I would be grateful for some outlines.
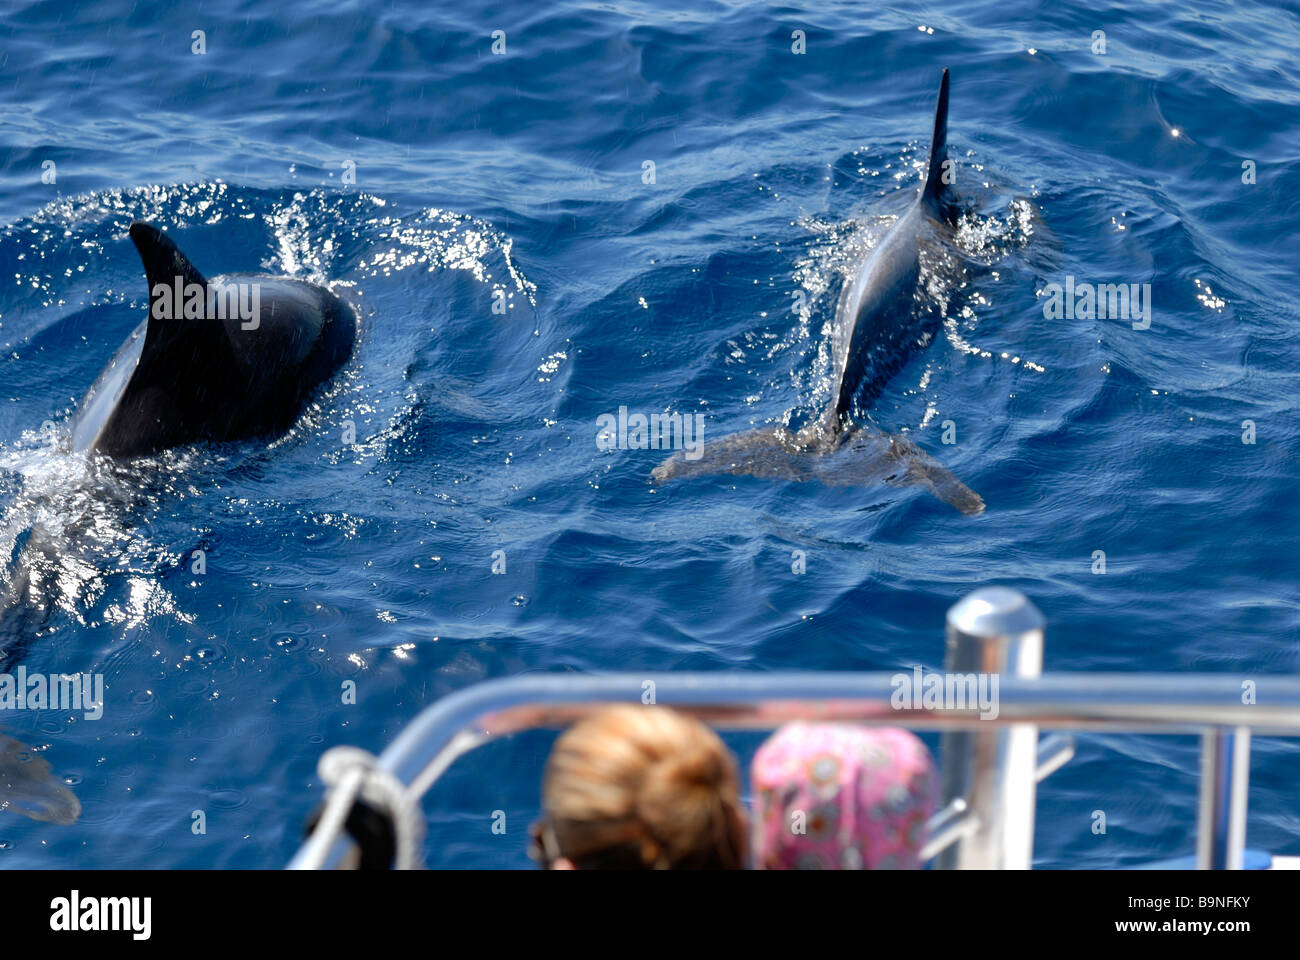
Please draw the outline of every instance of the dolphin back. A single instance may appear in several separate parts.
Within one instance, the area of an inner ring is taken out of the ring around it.
[[[74,450],[93,449],[112,456],[137,456],[201,440],[226,441],[283,433],[299,415],[308,396],[349,358],[356,340],[356,310],[324,287],[293,278],[235,274],[207,279],[161,229],[137,220],[129,233],[141,257],[149,288],[149,314],[114,357],[79,406],[72,437]]]

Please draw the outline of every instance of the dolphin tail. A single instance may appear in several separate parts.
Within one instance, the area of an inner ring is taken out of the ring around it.
[[[946,145],[949,95],[949,73],[946,67],[942,75],[937,101],[926,178],[922,193],[922,199],[936,215],[943,216],[946,212],[943,200],[947,185],[944,178],[947,155]]]
[[[856,430],[848,435],[806,442],[786,429],[768,427],[736,434],[709,443],[694,451],[680,451],[652,470],[651,483],[660,484],[685,477],[720,474],[806,481],[816,479],[829,486],[865,486],[882,483],[900,487],[920,486],[966,515],[978,515],[986,507],[981,497],[907,438],[871,430]]]

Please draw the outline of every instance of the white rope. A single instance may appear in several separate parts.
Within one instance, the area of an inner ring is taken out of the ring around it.
[[[343,829],[348,813],[357,797],[389,818],[395,833],[395,868],[402,870],[422,868],[421,852],[424,829],[423,812],[398,778],[380,767],[375,756],[359,748],[341,746],[332,748],[323,754],[318,764],[318,773],[328,788],[326,804],[315,833],[332,842]]]

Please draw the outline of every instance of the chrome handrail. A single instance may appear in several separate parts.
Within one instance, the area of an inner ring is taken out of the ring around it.
[[[999,678],[996,717],[982,717],[979,706],[893,704],[903,673],[753,672],[698,673],[529,674],[488,681],[454,692],[424,709],[378,758],[378,765],[407,785],[407,796],[416,803],[455,760],[488,741],[530,729],[562,729],[607,703],[657,703],[690,714],[722,730],[771,730],[791,720],[840,721],[920,729],[1003,734],[1028,727],[1080,731],[1119,731],[1164,734],[1201,734],[1206,745],[1199,824],[1199,866],[1239,866],[1244,837],[1245,779],[1248,775],[1248,740],[1237,732],[1300,737],[1300,679],[1289,675],[1129,674],[1083,673]],[[945,796],[944,805],[963,799],[963,829],[950,831],[953,843],[966,843],[1005,812],[984,806],[989,794],[961,797]],[[318,828],[290,862],[289,868],[308,869],[337,864],[345,848],[338,835],[325,836]],[[965,857],[963,866],[1028,866],[1001,860],[997,852]],[[1036,749],[1029,757],[1029,783],[1008,786],[1032,791],[1041,760]]]

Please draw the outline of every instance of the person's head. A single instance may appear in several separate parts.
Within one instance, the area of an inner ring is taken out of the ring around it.
[[[589,869],[744,869],[746,857],[747,834],[734,759],[715,733],[702,723],[661,706],[617,705],[604,708],[574,725],[558,738],[547,763],[542,790],[542,817],[533,830],[535,855],[547,867]]]
[[[906,730],[838,724],[790,723],[773,734],[759,749],[750,768],[755,810],[755,869],[912,869],[920,867],[918,854],[925,841],[925,825],[934,809],[937,786],[932,758],[922,742]]]

